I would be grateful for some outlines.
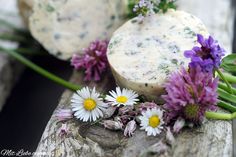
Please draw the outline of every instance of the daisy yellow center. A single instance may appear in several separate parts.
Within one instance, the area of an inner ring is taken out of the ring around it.
[[[90,98],[86,99],[85,99],[83,104],[85,109],[89,111],[90,111],[94,110],[97,105],[95,101],[96,100],[94,100]]]
[[[126,96],[118,96],[116,99],[117,102],[122,103],[126,103],[128,99]]]
[[[154,127],[152,128],[157,128],[155,127],[159,126],[160,122],[160,120],[159,116],[155,115],[153,117],[152,115],[149,119],[149,126]]]

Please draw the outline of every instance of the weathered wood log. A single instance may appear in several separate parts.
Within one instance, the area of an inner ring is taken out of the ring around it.
[[[147,137],[145,132],[137,129],[133,137],[129,138],[124,137],[121,131],[111,131],[106,129],[98,124],[94,125],[84,124],[74,119],[67,122],[70,129],[70,134],[63,138],[59,137],[58,131],[62,124],[61,122],[58,122],[54,116],[52,116],[43,134],[36,151],[38,153],[42,153],[49,156],[59,157],[60,156],[72,157],[76,156],[85,157],[92,157],[96,156],[100,157],[119,156],[123,157],[148,156],[166,156],[183,157],[187,156],[194,157],[228,157],[232,156],[232,126],[230,121],[219,121],[207,120],[200,128],[185,129],[177,136],[175,142],[172,146],[163,144],[162,141],[165,140],[165,132],[156,137]],[[192,0],[187,1],[181,0],[179,2],[180,7],[198,15],[202,19],[208,21],[207,25],[210,32],[214,33],[218,37],[220,42],[224,43],[224,46],[230,53],[231,49],[232,36],[227,37],[230,33],[232,31],[228,29],[232,23],[233,15],[228,14],[231,12],[229,8],[230,4],[230,1],[214,0],[209,0],[211,3],[201,0],[196,1]],[[104,76],[103,81],[97,84],[93,83],[87,84],[90,86],[96,86],[99,91],[105,92],[110,89],[114,88],[115,83],[110,73]],[[65,91],[62,96],[58,108],[68,108],[70,104],[70,99],[73,93],[69,91]],[[83,82],[81,73],[74,73],[72,77],[72,81],[80,84]],[[223,15],[230,15],[230,18],[224,21],[225,27],[222,27],[222,19],[225,19]],[[220,17],[212,19],[213,14],[219,15]],[[225,36],[225,39],[220,37]],[[207,7],[203,5],[209,5]]]
[[[153,153],[158,153],[156,144],[165,139],[165,132],[156,137],[147,137],[145,131],[136,130],[136,131],[133,137],[129,138],[124,137],[122,131],[110,131],[99,125],[94,125],[84,124],[76,120],[71,120],[67,122],[70,129],[70,134],[64,138],[59,137],[58,131],[62,124],[53,116],[52,116],[45,130],[36,152],[44,153],[48,155],[57,157],[62,156],[78,156],[85,157],[92,156],[97,156],[101,157],[106,156],[148,156]],[[232,153],[232,140],[231,123],[224,121],[206,121],[202,127],[190,129],[186,129],[176,137],[176,141],[172,147],[168,147],[168,151],[164,152],[163,156],[177,156],[175,157],[184,156],[220,156],[230,156]],[[114,84],[113,78],[110,76],[105,76],[105,78],[100,84],[88,84],[92,87],[95,85],[99,91],[105,92],[110,89],[111,89]],[[63,95],[58,107],[59,108],[69,108],[72,92],[66,91]],[[82,74],[76,73],[72,76],[75,82],[82,82]]]

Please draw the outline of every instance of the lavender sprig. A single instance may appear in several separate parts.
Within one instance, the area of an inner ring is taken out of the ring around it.
[[[189,68],[193,68],[197,66],[200,66],[204,72],[209,72],[213,73],[216,71],[222,80],[226,83],[231,94],[233,93],[231,85],[229,83],[222,73],[219,69],[220,65],[221,65],[222,57],[224,56],[225,52],[225,50],[220,46],[216,40],[214,40],[212,36],[207,37],[209,38],[204,38],[201,34],[197,34],[197,40],[200,45],[201,46],[196,46],[191,49],[193,50],[188,50],[184,52],[185,57],[187,58],[191,58],[191,62],[189,64]]]

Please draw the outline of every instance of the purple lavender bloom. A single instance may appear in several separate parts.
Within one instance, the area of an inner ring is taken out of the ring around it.
[[[85,71],[85,76],[84,80],[87,81],[93,80],[98,81],[101,79],[101,74],[106,71],[106,70],[108,66],[108,62],[106,54],[107,50],[108,42],[109,41],[105,40],[100,41],[98,40],[91,43],[90,43],[89,47],[83,50],[84,54],[85,55],[74,54],[71,60],[71,65],[77,70],[84,69]]]
[[[221,61],[222,56],[224,56],[225,50],[219,46],[218,42],[214,40],[210,35],[208,39],[207,38],[205,39],[202,35],[198,34],[197,36],[197,40],[201,47],[195,46],[192,50],[188,50],[184,52],[185,57],[190,58],[191,58],[191,63],[190,61],[189,68],[197,66],[195,65],[199,65],[201,66],[203,71],[207,72],[211,72],[215,69],[219,68]]]
[[[200,66],[196,66],[195,68],[190,68],[189,72],[182,68],[180,72],[176,72],[171,75],[168,81],[165,85],[165,87],[167,94],[162,96],[165,101],[164,107],[166,110],[166,117],[167,123],[171,122],[175,122],[179,118],[183,118],[187,122],[191,122],[195,124],[199,124],[203,121],[206,111],[211,110],[209,111],[214,111],[217,109],[218,93],[217,95],[218,78],[213,79],[213,75],[210,71],[209,73],[203,72]]]

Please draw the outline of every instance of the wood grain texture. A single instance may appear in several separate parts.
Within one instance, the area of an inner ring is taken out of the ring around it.
[[[232,126],[231,122],[225,121],[220,121],[206,120],[202,126],[198,128],[188,129],[183,130],[176,138],[175,142],[172,146],[160,144],[165,140],[165,132],[156,137],[147,137],[145,132],[137,129],[134,136],[130,138],[125,138],[122,134],[122,132],[108,130],[98,125],[83,124],[76,120],[71,120],[67,123],[71,129],[71,133],[63,139],[58,136],[58,131],[62,123],[58,122],[53,115],[45,130],[37,148],[37,152],[45,153],[49,156],[57,157],[61,156],[66,157],[73,157],[77,156],[82,157],[130,157],[143,156],[141,157],[154,156],[160,156],[167,157],[165,156],[184,157],[228,157],[232,156]],[[223,20],[214,18],[214,20],[207,15],[212,16],[209,10],[218,11],[217,15],[226,14],[230,12],[229,8],[224,6],[230,6],[230,1],[226,0],[214,0],[213,3],[206,3],[202,0],[197,1],[193,0],[186,1],[180,0],[179,5],[184,9],[189,10],[196,14],[200,14],[200,18],[210,20],[207,25],[208,29],[214,33],[220,32],[224,37],[232,30],[228,30],[229,25],[233,22],[228,20],[233,20],[233,17],[230,18],[224,22],[226,27],[221,27]],[[92,86],[96,85],[98,89],[105,92],[115,84],[113,79],[110,74],[105,76],[102,82],[98,84],[92,83],[88,84]],[[65,91],[62,96],[58,108],[65,108],[69,107],[72,93],[69,91]],[[231,47],[232,38],[228,38],[220,38],[220,42],[224,43],[226,47],[225,48],[230,51]],[[74,73],[71,80],[76,83],[81,83],[83,77],[81,73]],[[203,5],[208,5],[208,9],[206,11],[206,7]],[[216,25],[211,25],[211,22]],[[205,11],[205,13],[199,13]]]
[[[95,125],[83,124],[76,120],[71,120],[65,123],[69,124],[70,132],[68,136],[61,138],[58,131],[62,124],[60,121],[59,123],[53,115],[47,126],[37,149],[37,151],[48,155],[57,157],[62,156],[72,156],[70,157],[79,156],[83,157],[94,156],[102,157],[105,156],[109,157],[120,156],[150,156],[150,154],[160,155],[159,153],[154,151],[157,144],[161,141],[165,140],[165,132],[156,137],[147,137],[145,131],[136,130],[135,135],[131,138],[124,137],[122,131],[112,131],[105,129],[99,125]],[[222,157],[227,157],[232,155],[232,140],[231,123],[223,121],[206,121],[202,127],[190,129],[186,129],[176,137],[176,141],[172,147],[167,146],[168,148],[166,151],[162,152],[162,156],[190,156],[203,157],[207,156]],[[95,85],[99,91],[104,92],[113,88],[114,81],[110,74],[104,78],[104,80],[99,84],[92,83],[88,84],[91,87]],[[63,92],[58,108],[68,108],[70,104],[70,99],[73,93],[69,91]],[[78,73],[74,73],[73,77],[73,82],[82,82],[82,74]]]

